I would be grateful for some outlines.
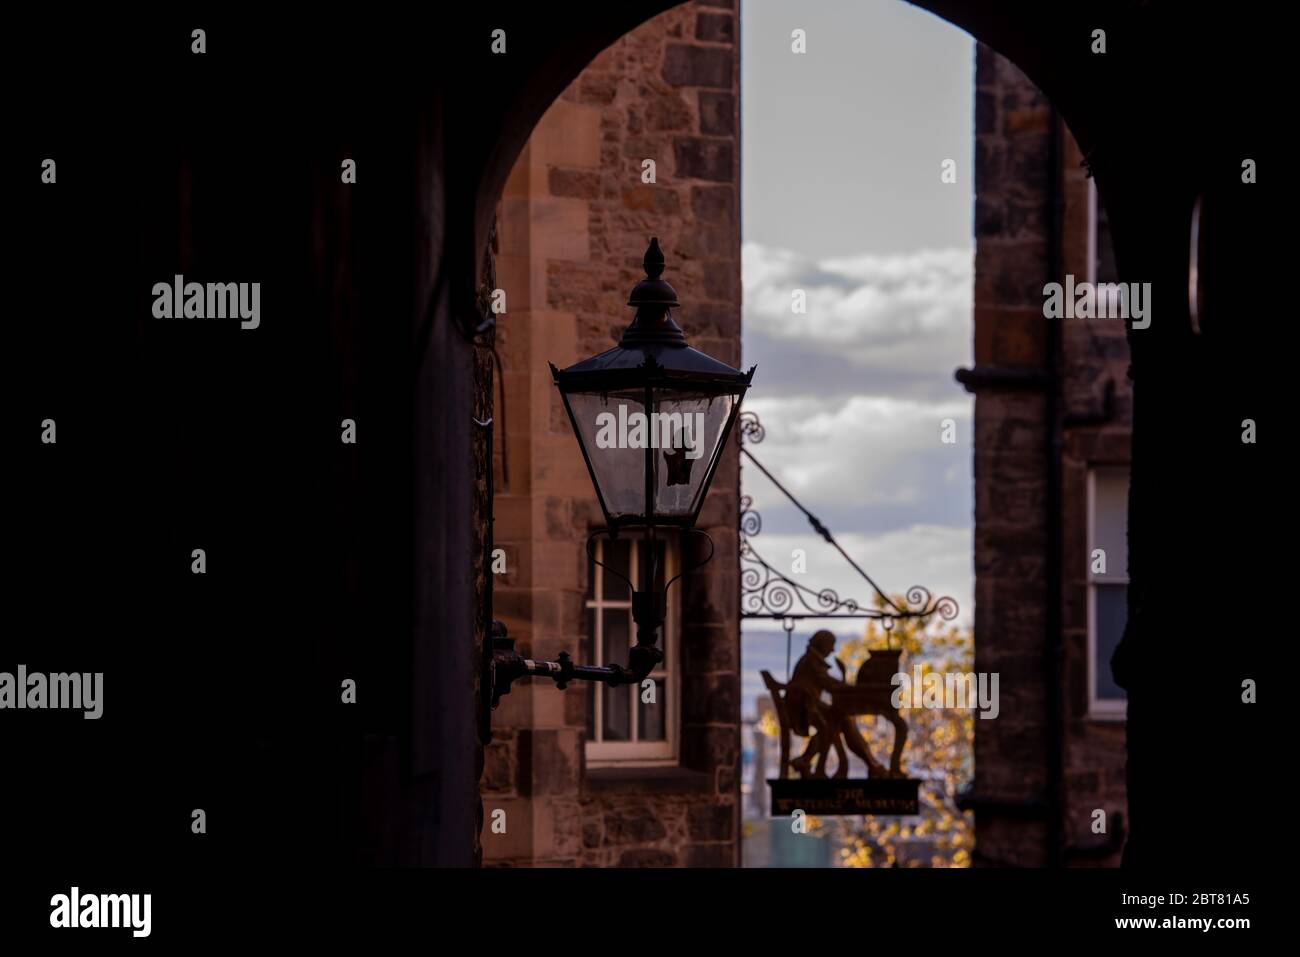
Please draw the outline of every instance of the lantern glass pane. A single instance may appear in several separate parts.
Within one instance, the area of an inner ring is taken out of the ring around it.
[[[588,457],[593,475],[605,508],[612,520],[645,515],[645,453],[643,444],[634,444],[646,431],[643,424],[638,430],[636,423],[644,421],[644,391],[639,389],[602,393],[569,393],[567,397],[580,441]]]
[[[656,395],[655,417],[655,515],[666,517],[689,517],[697,511],[717,451],[736,401],[735,395],[712,395],[673,392]]]

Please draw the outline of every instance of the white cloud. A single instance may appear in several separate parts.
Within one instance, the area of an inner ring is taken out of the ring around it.
[[[972,249],[941,249],[894,255],[865,255],[815,260],[790,251],[749,242],[743,248],[745,359],[759,368],[744,408],[758,414],[766,431],[765,440],[749,449],[789,490],[832,528],[841,544],[892,594],[918,584],[961,603],[963,621],[972,621],[971,463],[973,399],[951,378],[953,369],[970,363],[972,331]],[[742,459],[744,488],[767,527],[753,543],[771,563],[788,565],[791,548],[808,549],[808,586],[833,588],[843,596],[871,599],[870,588],[758,472]],[[807,293],[807,314],[793,314],[791,293],[798,288]],[[946,419],[956,422],[956,443],[941,442]]]
[[[970,482],[970,437],[972,404],[969,396],[956,394],[946,403],[863,395],[841,399],[807,396],[762,397],[746,398],[745,409],[757,413],[766,431],[765,439],[750,449],[796,496],[806,501],[813,510],[835,506],[925,505],[958,492],[965,498]],[[944,419],[954,419],[958,442],[946,445],[941,440]],[[754,489],[771,498],[760,476],[754,479]]]
[[[952,388],[951,370],[969,361],[971,342],[973,248],[932,250],[893,255],[864,255],[811,260],[789,251],[749,242],[743,246],[744,318],[747,340],[765,340],[805,358],[821,355],[838,363],[848,361],[861,378],[867,392],[872,375],[882,375],[897,384],[901,378],[915,380],[903,391],[933,393],[937,382]],[[792,293],[799,288],[807,294],[807,313],[792,313]]]

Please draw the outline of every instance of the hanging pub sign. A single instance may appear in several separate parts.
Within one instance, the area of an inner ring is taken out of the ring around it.
[[[828,659],[834,650],[835,635],[822,629],[809,638],[807,649],[797,662],[787,684],[778,683],[766,670],[761,675],[771,694],[780,729],[780,778],[769,780],[772,816],[787,816],[798,810],[817,815],[911,815],[919,813],[918,798],[919,780],[906,777],[900,766],[907,735],[907,724],[892,703],[894,675],[899,671],[900,650],[874,651],[859,669],[854,683],[848,682],[843,662],[836,658],[842,677],[833,677]],[[858,715],[882,715],[894,726],[894,740],[888,767],[878,762],[856,724]],[[868,778],[849,779],[848,751],[867,763]],[[798,758],[790,759],[793,736],[806,739],[806,746]],[[827,766],[832,750],[836,758],[835,776],[828,776]]]
[[[901,764],[908,728],[893,701],[902,651],[893,647],[892,626],[897,620],[925,621],[934,615],[951,622],[958,614],[958,604],[949,597],[934,598],[928,589],[914,585],[903,598],[890,598],[835,539],[833,533],[757,460],[749,446],[761,442],[766,432],[754,412],[741,412],[736,425],[742,453],[807,518],[812,529],[845,560],[875,593],[875,603],[865,604],[826,588],[816,589],[788,577],[759,554],[753,543],[763,524],[749,496],[742,496],[739,526],[742,618],[780,620],[787,636],[787,681],[781,684],[767,671],[761,671],[779,723],[780,777],[769,780],[771,815],[785,817],[796,811],[819,815],[918,815],[920,780],[907,777]],[[790,642],[797,620],[873,619],[891,636],[888,649],[872,651],[851,682],[843,662],[836,657],[840,678],[831,674],[830,660],[836,640],[832,632],[823,629],[813,634],[794,668],[790,669]],[[878,761],[858,728],[857,717],[883,715],[894,728],[892,751],[887,766]],[[849,778],[849,752],[866,762],[867,778]],[[793,739],[805,741],[801,755],[791,759]],[[836,759],[834,776],[827,774],[832,751]]]

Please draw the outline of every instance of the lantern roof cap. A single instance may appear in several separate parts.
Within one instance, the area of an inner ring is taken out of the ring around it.
[[[661,278],[667,262],[656,237],[652,237],[643,258],[642,264],[647,278],[638,282],[631,292],[627,305],[636,307],[647,306],[680,307],[676,291],[667,281]]]
[[[575,364],[556,374],[574,378],[597,375],[641,373],[637,378],[662,379],[700,379],[724,382],[748,381],[752,375],[753,368],[747,374],[685,344],[674,347],[658,344],[628,347],[620,345]]]
[[[627,304],[638,308],[634,319],[624,332],[621,344],[626,347],[655,344],[684,348],[686,341],[684,333],[672,318],[670,309],[680,306],[676,292],[670,284],[661,278],[665,265],[665,258],[656,237],[652,237],[642,262],[646,276],[632,290]]]
[[[666,383],[675,380],[680,384],[721,394],[742,385],[747,387],[755,369],[743,372],[687,345],[685,334],[671,317],[670,308],[680,306],[674,287],[661,278],[665,268],[665,258],[656,236],[652,237],[642,260],[646,278],[637,283],[629,297],[629,305],[638,307],[635,318],[624,332],[618,346],[561,370],[551,367],[556,382],[567,388],[616,391],[656,382]]]

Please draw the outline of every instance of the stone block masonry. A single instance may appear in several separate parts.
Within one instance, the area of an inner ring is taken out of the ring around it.
[[[976,671],[1002,674],[1004,705],[997,721],[976,722],[975,747],[976,864],[1042,866],[1049,862],[1050,821],[1056,819],[1065,862],[1118,863],[1118,854],[1090,828],[1094,809],[1106,810],[1111,828],[1122,827],[1125,802],[1123,723],[1089,717],[1087,688],[1087,473],[1091,464],[1126,465],[1132,426],[1132,388],[1127,376],[1129,354],[1123,321],[1051,319],[1044,316],[1044,283],[1089,274],[1090,188],[1079,150],[1044,95],[1013,64],[981,44],[976,56],[975,374],[963,380],[975,393],[975,605]],[[1057,678],[1048,677],[1044,577],[1054,565],[1049,559],[1048,389],[1056,390],[1062,424],[1059,511],[1062,658]],[[1047,324],[1056,322],[1060,336],[1059,378],[1053,379]],[[1056,752],[1061,776],[1059,806],[1052,807],[1051,753]],[[1055,735],[1048,720],[1054,694],[1059,695],[1062,721]],[[1053,157],[1051,124],[1059,124],[1059,154]],[[1052,275],[1053,245],[1058,249],[1060,275]]]
[[[659,236],[682,307],[674,315],[692,343],[732,365],[740,365],[739,83],[736,13],[725,4],[688,3],[654,18],[604,50],[547,111],[512,170],[500,207],[496,279],[510,306],[498,324],[498,346],[504,368],[510,485],[496,487],[495,543],[510,556],[508,572],[495,578],[495,607],[520,647],[547,658],[565,649],[578,660],[606,660],[588,641],[586,537],[603,519],[548,369],[613,347],[632,317],[627,293],[642,276],[641,261],[649,236]],[[736,866],[739,862],[739,631],[735,535],[738,507],[738,464],[734,447],[725,452],[700,522],[718,546],[711,562],[682,581],[680,630],[678,755],[650,766],[588,767],[585,741],[590,689],[580,681],[561,693],[548,682],[521,682],[497,711],[481,784],[485,826],[481,836],[484,864],[604,866]],[[494,807],[507,810],[507,834],[493,834],[490,827]],[[653,182],[644,177],[645,160],[654,160]]]

